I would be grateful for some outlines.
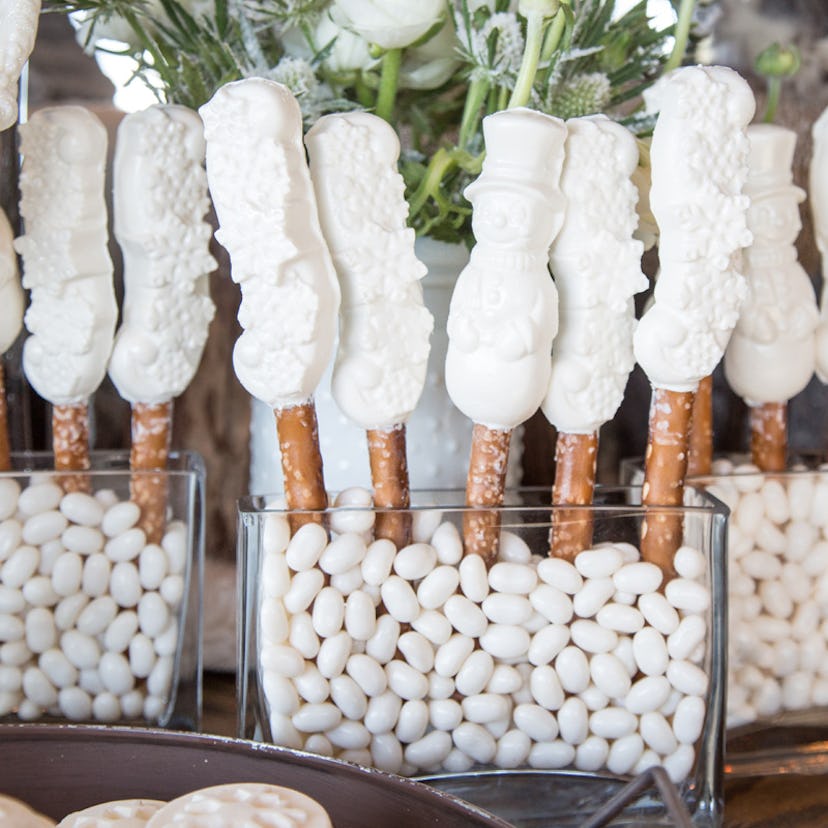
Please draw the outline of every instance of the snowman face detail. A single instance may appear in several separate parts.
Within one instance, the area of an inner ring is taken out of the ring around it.
[[[479,193],[475,198],[472,224],[475,237],[478,243],[490,244],[509,249],[524,249],[528,246],[535,246],[549,235],[554,214],[546,205],[544,201],[526,192],[505,193],[499,188]]]
[[[754,235],[754,246],[763,247],[781,244],[789,244],[794,242],[801,228],[801,224],[796,190],[792,188],[753,201],[749,209],[748,216],[749,226]]]

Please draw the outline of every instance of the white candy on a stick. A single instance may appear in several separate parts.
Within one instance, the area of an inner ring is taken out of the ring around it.
[[[803,390],[813,376],[816,359],[816,331],[819,316],[814,289],[808,276],[798,261],[795,242],[801,226],[798,204],[806,198],[804,191],[792,183],[792,164],[797,137],[795,131],[773,124],[754,124],[746,130],[750,141],[749,173],[745,189],[751,200],[747,223],[754,240],[744,251],[744,270],[747,277],[748,293],[724,358],[725,375],[731,387],[750,406],[751,448],[754,463],[763,471],[783,471],[787,463],[787,401]]]
[[[18,119],[18,86],[21,73],[33,49],[36,37],[41,6],[40,0],[0,0],[0,67],[0,132],[14,125]]]
[[[562,120],[529,109],[519,108],[488,115],[483,121],[486,155],[481,175],[465,191],[473,206],[472,226],[476,241],[468,266],[459,275],[452,297],[447,326],[449,341],[446,362],[446,386],[453,403],[474,422],[466,495],[467,506],[501,506],[503,499],[511,430],[536,413],[549,382],[551,344],[557,330],[557,293],[548,269],[548,249],[562,223],[564,203],[558,184],[563,160],[566,129]],[[469,512],[465,526],[466,552],[493,558],[497,544],[497,525],[495,512]]]
[[[13,245],[13,232],[4,211],[0,207],[0,470],[7,470],[11,467],[7,404],[5,389],[2,356],[13,344],[22,327],[25,301],[18,273],[17,261]]]
[[[331,386],[334,398],[344,414],[367,431],[375,504],[386,507],[407,508],[410,502],[404,425],[419,400],[425,380],[433,318],[424,306],[420,280],[427,270],[414,253],[414,230],[406,226],[408,206],[404,198],[404,183],[397,169],[400,143],[393,129],[385,121],[367,112],[330,115],[320,119],[306,136],[312,178],[319,207],[320,222],[339,277],[342,294],[338,348]],[[377,536],[391,538],[400,546],[404,546],[410,530],[403,515],[384,515]]]
[[[550,262],[559,296],[559,329],[553,344],[551,377],[541,409],[557,430],[553,503],[588,504],[592,503],[600,426],[614,415],[622,401],[629,373],[633,368],[632,335],[636,323],[632,296],[648,286],[641,269],[642,243],[632,238],[637,225],[637,188],[631,180],[639,155],[634,135],[620,125],[601,115],[567,120],[566,156],[560,183],[566,202],[565,220],[550,249]],[[591,545],[591,522],[573,512],[558,510],[553,518],[552,554],[569,558]]]
[[[21,197],[20,210],[26,233],[14,242],[24,261],[23,286],[31,291],[31,303],[24,319],[31,336],[26,340],[23,355],[23,371],[38,394],[53,405],[53,442],[56,469],[88,469],[88,400],[103,380],[111,351],[117,312],[108,247],[107,216],[104,188],[107,141],[106,129],[95,115],[78,105],[40,109],[20,128],[24,158],[20,178]]]
[[[209,208],[204,160],[205,148],[202,123],[197,113],[180,105],[157,105],[125,117],[119,127],[114,162],[114,232],[123,253],[125,293],[121,326],[116,335],[108,372],[120,395],[132,404],[131,469],[138,470],[165,469],[170,445],[173,399],[185,390],[197,370],[215,309],[209,295],[208,274],[217,266],[208,249],[213,228],[203,219]],[[162,532],[167,499],[163,479],[154,475],[135,475],[132,495],[143,511],[143,527],[153,542],[157,542]]]
[[[226,84],[200,110],[205,126],[208,183],[220,225],[216,237],[230,252],[233,278],[243,289],[238,319],[244,331],[234,347],[234,368],[245,389],[275,409],[288,505],[295,509],[322,509],[327,504],[313,395],[333,351],[340,295],[334,267],[320,229],[316,203],[302,143],[302,117],[297,101],[285,86],[257,77]]]
[[[661,270],[651,308],[644,314],[634,334],[634,353],[653,386],[642,500],[648,506],[681,506],[688,459],[690,420],[694,395],[700,381],[711,373],[721,359],[735,325],[746,289],[744,278],[738,271],[742,248],[752,240],[745,221],[749,198],[742,193],[747,176],[748,139],[744,131],[756,108],[749,85],[729,67],[698,67],[680,68],[665,78],[657,88],[659,114],[651,145],[652,190],[649,200],[660,231],[659,255]],[[642,539],[644,557],[671,572],[673,554],[680,543],[681,519],[679,514],[664,512],[651,515],[645,522]]]
[[[812,128],[813,149],[809,173],[809,198],[817,247],[821,257],[823,284],[820,300],[820,321],[816,335],[816,374],[823,383],[828,382],[828,108],[826,108],[814,124]]]

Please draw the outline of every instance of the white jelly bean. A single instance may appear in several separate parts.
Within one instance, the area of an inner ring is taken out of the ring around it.
[[[682,782],[690,772],[695,761],[695,752],[692,746],[687,744],[682,744],[677,748],[675,752],[664,758],[662,764],[674,784],[678,784]]]
[[[385,667],[389,688],[402,698],[406,700],[423,699],[428,695],[428,679],[405,662],[398,660],[391,660]]]
[[[372,543],[367,549],[361,564],[362,576],[366,584],[377,586],[381,586],[390,574],[396,552],[396,548],[390,540],[381,539]]]
[[[595,653],[608,652],[614,649],[618,642],[618,635],[612,629],[608,629],[593,621],[583,619],[573,622],[570,628],[570,632],[573,643],[588,653]]]
[[[447,522],[440,524],[433,534],[431,539],[431,543],[436,552],[438,562],[445,565],[454,566],[461,561],[463,550],[459,532],[453,524]]]
[[[641,595],[638,600],[638,607],[646,621],[664,635],[669,635],[677,629],[680,620],[677,611],[662,594],[655,592]]]
[[[529,546],[524,539],[514,532],[506,531],[501,531],[498,552],[500,561],[511,562],[526,565],[530,563],[532,556],[532,552]]]
[[[109,587],[111,596],[120,607],[129,608],[137,605],[143,592],[141,588],[138,570],[133,562],[119,562],[112,568]]]
[[[29,516],[56,509],[63,496],[63,489],[55,483],[39,483],[25,488],[19,495],[17,505],[20,512],[25,516]]]
[[[354,591],[349,595],[345,604],[345,610],[344,621],[346,630],[353,639],[359,641],[366,641],[375,633],[377,624],[374,604],[370,597],[363,591]]]
[[[485,689],[489,692],[507,694],[512,694],[519,690],[523,684],[523,679],[520,673],[511,665],[500,664],[496,664]]]
[[[102,505],[93,497],[83,492],[70,492],[62,497],[59,507],[61,512],[74,524],[90,527],[100,525],[104,512]]]
[[[569,628],[561,624],[550,624],[543,627],[532,637],[528,652],[528,659],[531,664],[536,665],[547,664],[553,660],[569,642],[570,637]]]
[[[20,544],[22,537],[22,527],[18,520],[12,519],[6,519],[0,525],[0,562],[5,561]],[[0,480],[1,483],[6,481]]]
[[[415,543],[399,550],[394,560],[393,569],[400,577],[410,581],[422,579],[433,570],[437,561],[437,553],[433,547],[425,543]]]
[[[75,686],[62,688],[58,694],[58,706],[63,716],[71,721],[83,721],[92,718],[92,699],[89,694],[80,688]]]
[[[342,713],[335,705],[328,702],[313,704],[302,704],[291,720],[296,729],[303,732],[324,732],[336,727],[342,720]]]
[[[362,562],[366,554],[365,544],[361,536],[353,533],[346,533],[334,539],[320,554],[318,564],[323,571],[331,575],[343,573]]]
[[[42,653],[56,645],[57,641],[58,631],[55,625],[53,613],[47,608],[32,608],[25,617],[25,636],[27,645],[33,653]]]
[[[576,556],[574,563],[575,567],[582,576],[593,579],[611,577],[624,563],[624,559],[620,551],[613,546],[607,545],[583,551]]]
[[[538,583],[536,569],[521,564],[506,562],[497,562],[489,571],[489,583],[492,589],[501,592],[527,595],[533,591]]]
[[[460,575],[456,567],[441,565],[432,570],[422,581],[418,587],[417,592],[418,599],[423,608],[432,610],[442,606],[449,597],[454,594],[460,582]]]
[[[5,520],[13,515],[17,509],[18,500],[20,493],[20,486],[18,482],[11,478],[0,479],[0,520]]]
[[[284,596],[284,605],[286,610],[293,614],[301,612],[308,608],[324,585],[324,575],[318,568],[299,572],[292,579],[290,587]]]
[[[25,600],[20,589],[10,587],[0,584],[0,613],[6,614],[12,614],[20,612],[25,607]]]
[[[54,607],[59,601],[61,596],[53,589],[50,577],[43,575],[38,575],[31,578],[22,586],[22,595],[29,605],[37,607]]]
[[[96,667],[100,658],[100,647],[95,638],[75,630],[68,630],[61,635],[60,642],[61,648],[71,663],[76,667],[80,669]]]
[[[467,599],[478,604],[482,602],[488,594],[489,590],[488,574],[485,563],[480,555],[467,555],[460,562],[458,569],[460,580],[460,589]]]
[[[391,660],[395,653],[400,633],[400,623],[390,615],[382,615],[377,620],[376,631],[366,643],[366,653],[379,663],[384,664]]]
[[[670,661],[666,674],[667,678],[675,689],[686,695],[702,695],[706,692],[708,684],[707,674],[700,668],[688,660],[675,660]]]
[[[58,557],[54,564],[51,575],[51,580],[53,588],[58,595],[65,597],[78,592],[81,586],[84,562],[80,555],[75,552],[65,552]]]
[[[301,697],[309,703],[316,704],[324,702],[329,696],[329,682],[312,663],[308,663],[302,673],[293,678],[294,686]]]
[[[608,739],[617,739],[634,732],[638,726],[638,718],[624,708],[611,706],[591,713],[589,720],[590,731],[595,735]]]
[[[97,553],[87,557],[84,563],[82,578],[82,588],[84,593],[91,597],[98,597],[104,594],[108,589],[111,573],[111,561],[102,553]]]
[[[272,712],[286,716],[291,716],[299,709],[299,698],[292,682],[272,671],[264,671],[262,680],[265,696]]]
[[[174,660],[172,656],[163,656],[158,658],[151,672],[146,681],[147,689],[150,695],[162,698],[167,698],[172,679],[174,666]]]
[[[528,760],[530,766],[539,769],[553,769],[564,768],[573,762],[575,755],[575,747],[561,740],[556,740],[548,743],[538,743],[532,746]]]
[[[520,626],[501,624],[490,624],[479,638],[480,646],[494,657],[501,659],[509,659],[518,658],[527,654],[531,640],[528,632]]]
[[[272,670],[283,677],[290,678],[296,678],[304,672],[306,666],[305,661],[301,654],[294,647],[286,645],[271,645],[262,651],[262,665],[264,669]]]
[[[395,730],[395,736],[403,743],[409,743],[417,741],[425,734],[429,721],[429,709],[425,701],[417,699],[407,701],[402,705]]]
[[[461,702],[461,706],[466,720],[482,724],[494,722],[503,719],[508,719],[511,709],[510,701],[501,695],[482,693],[463,698]]]
[[[428,705],[429,711],[429,719],[433,727],[439,730],[450,731],[457,727],[463,719],[463,710],[460,704],[453,699],[441,699],[439,700],[431,700]]]
[[[439,647],[435,655],[434,669],[437,674],[443,676],[455,676],[465,661],[475,648],[474,640],[465,635],[455,634],[444,644]]]
[[[137,612],[141,631],[150,638],[155,638],[166,628],[169,621],[169,612],[168,605],[158,592],[145,592],[139,601]]]
[[[408,663],[415,669],[422,673],[429,673],[434,665],[434,651],[430,642],[422,635],[415,631],[410,631],[401,635],[398,641],[398,648]]]
[[[401,744],[392,733],[384,732],[373,736],[371,743],[371,751],[372,765],[380,770],[391,773],[399,773],[403,763],[403,752]]]
[[[605,739],[595,736],[589,736],[583,743],[577,746],[574,762],[575,767],[579,770],[589,772],[593,772],[602,769],[605,765],[609,752],[609,744]]]
[[[445,643],[452,636],[452,627],[445,615],[434,610],[427,610],[422,612],[411,624],[414,630],[420,633],[435,645],[439,646]]]
[[[632,645],[635,662],[640,670],[646,675],[662,675],[666,671],[669,660],[666,642],[663,636],[655,628],[646,627],[634,635]]]
[[[140,509],[137,504],[131,501],[127,501],[117,503],[106,510],[101,520],[101,528],[105,535],[111,538],[123,533],[135,526],[140,518]]]
[[[614,584],[618,590],[635,594],[642,594],[656,591],[661,584],[663,577],[662,571],[656,564],[641,561],[639,562],[626,564],[616,571],[612,577]]]
[[[77,629],[82,633],[92,636],[96,636],[103,632],[114,619],[118,613],[118,606],[110,596],[102,596],[90,602],[80,614],[77,620]]]
[[[137,634],[131,639],[128,649],[129,665],[132,672],[136,678],[145,678],[150,675],[157,661],[156,654],[152,640],[144,634]]]
[[[616,589],[611,577],[592,578],[585,583],[583,588],[573,597],[572,601],[575,614],[583,618],[588,618],[593,616],[612,598]]]
[[[516,725],[534,741],[539,742],[553,741],[559,734],[558,722],[553,714],[543,707],[536,704],[520,704],[513,709],[513,718]]]
[[[114,562],[127,561],[131,561],[138,557],[138,556],[146,544],[146,536],[143,530],[138,527],[134,527],[109,540],[104,547],[105,554]]]
[[[492,593],[485,598],[481,607],[487,618],[495,623],[523,625],[533,614],[533,606],[525,596],[501,593]]]
[[[319,652],[317,656],[317,666],[320,672],[325,678],[330,679],[342,673],[344,669],[352,650],[352,639],[344,630],[327,639],[321,643]]]
[[[290,571],[282,554],[268,554],[264,556],[261,574],[261,580],[264,596],[269,597],[281,597],[288,593],[291,583]]]
[[[686,659],[706,637],[706,625],[703,618],[697,615],[691,615],[684,618],[674,632],[667,638],[667,647],[670,657],[677,659]]]
[[[707,588],[698,582],[682,578],[678,578],[670,581],[665,588],[665,597],[675,608],[689,612],[698,613],[705,611],[710,605],[710,594]]]
[[[488,731],[480,725],[472,722],[462,722],[452,733],[452,739],[457,748],[477,762],[483,764],[487,764],[492,761],[496,753],[497,747],[496,741]]]
[[[383,602],[390,615],[400,623],[409,623],[415,619],[420,611],[420,606],[415,593],[411,586],[407,581],[396,575],[391,575],[382,583],[381,594]]]
[[[583,650],[575,646],[567,646],[559,654],[555,660],[555,667],[562,686],[568,693],[579,693],[586,689],[589,683],[590,673],[589,663]]]
[[[603,606],[596,615],[596,620],[601,627],[618,632],[633,634],[644,627],[644,618],[641,612],[633,606],[629,606],[618,603],[610,603]]]
[[[415,509],[412,515],[412,537],[415,542],[429,542],[434,533],[442,522],[443,518],[441,510],[437,509]]]
[[[696,696],[685,696],[677,705],[673,718],[673,732],[679,743],[692,745],[700,738],[704,724],[706,706],[703,698]]]
[[[657,676],[645,676],[634,683],[626,695],[624,702],[625,706],[631,713],[638,714],[660,710],[664,707],[670,697],[672,690],[672,686],[666,676],[661,675]]]
[[[581,744],[589,734],[588,720],[589,714],[584,702],[578,697],[570,697],[562,705],[557,715],[560,731],[560,737],[566,742],[573,745]]]
[[[62,532],[60,539],[63,546],[68,550],[84,555],[89,555],[95,552],[101,551],[104,547],[104,536],[99,530],[93,527],[70,525]]]
[[[130,691],[134,686],[135,678],[132,673],[129,662],[121,653],[105,652],[101,657],[99,665],[101,680],[106,690],[118,696]]]
[[[167,574],[167,558],[163,549],[158,544],[148,544],[141,552],[139,556],[139,574],[142,587],[147,590],[154,590],[158,588]]]
[[[533,608],[545,618],[554,624],[566,624],[571,620],[573,613],[573,601],[565,592],[549,584],[540,584],[529,594],[529,600]]]
[[[374,697],[369,700],[364,720],[365,727],[372,733],[377,734],[386,733],[394,729],[402,706],[402,699],[392,691],[387,691]]]
[[[453,595],[445,602],[444,609],[445,615],[452,625],[458,632],[471,638],[478,638],[484,634],[488,626],[488,621],[485,614],[478,605],[463,595]]]
[[[631,680],[626,668],[622,662],[614,655],[610,653],[600,653],[592,656],[589,665],[590,674],[593,682],[607,697],[615,699],[624,698],[630,690]]]
[[[550,665],[542,665],[533,669],[530,676],[529,685],[532,698],[543,707],[549,710],[558,710],[563,703],[564,699],[564,692],[559,673]]]
[[[615,740],[611,745],[606,764],[607,769],[616,774],[629,774],[639,761],[644,751],[644,741],[638,733],[630,733]]]
[[[24,665],[30,660],[33,655],[23,639],[25,629],[23,623],[20,619],[15,619],[19,624],[19,638],[16,640],[8,640],[0,646],[0,662],[6,665],[19,667]]]
[[[361,720],[364,716],[367,709],[368,701],[366,695],[356,682],[350,677],[346,675],[340,675],[331,680],[330,685],[331,698],[336,705],[348,719]]]
[[[342,628],[344,622],[345,604],[342,594],[332,587],[324,587],[318,594],[314,601],[312,614],[313,626],[319,637],[329,638],[337,634]]]
[[[22,689],[27,698],[35,704],[42,708],[48,708],[57,704],[58,698],[57,690],[40,668],[32,666],[27,668],[23,673],[22,682]]]
[[[290,624],[289,643],[307,659],[314,659],[319,652],[320,641],[314,628],[311,616],[305,612],[291,617]]]
[[[38,550],[34,546],[26,545],[17,548],[3,564],[0,570],[0,580],[6,586],[12,588],[21,588],[26,581],[37,571],[39,556]]]
[[[54,610],[54,615],[56,627],[62,631],[68,630],[75,626],[76,621],[81,612],[90,600],[88,596],[82,593],[78,593],[68,596],[60,601],[56,606]]]

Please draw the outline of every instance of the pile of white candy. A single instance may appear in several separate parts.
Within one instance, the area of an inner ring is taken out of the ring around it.
[[[100,490],[94,496],[80,492],[67,493],[47,475],[33,475],[25,489],[13,478],[0,478],[0,717],[15,713],[21,720],[32,721],[48,714],[76,721],[93,720],[108,722],[140,718],[157,723],[169,700],[179,628],[178,609],[182,603],[187,556],[187,529],[181,522],[170,523],[161,544],[147,544],[143,530],[136,526],[141,512],[132,501],[120,501],[112,490]]]
[[[729,631],[728,726],[734,726],[773,716],[783,711],[828,705],[828,474],[825,470],[778,476],[761,474],[755,466],[716,461],[714,482],[706,488],[730,507],[728,552],[729,568]]]
[[[272,513],[265,518],[258,636],[261,680],[268,709],[271,739],[276,743],[408,775],[443,770],[460,773],[478,764],[501,767],[565,768],[636,775],[652,765],[663,765],[676,783],[693,771],[696,744],[704,725],[710,597],[705,556],[696,549],[682,546],[674,559],[678,576],[662,588],[662,572],[628,543],[606,544],[582,552],[574,562],[534,555],[520,536],[503,531],[499,559],[488,571],[479,555],[463,556],[460,533],[436,511],[414,512],[413,543],[398,551],[389,540],[372,541],[373,512],[368,509],[331,512],[332,541],[320,525],[306,524],[292,538],[286,517]],[[340,501],[370,506],[370,492],[350,489]]]

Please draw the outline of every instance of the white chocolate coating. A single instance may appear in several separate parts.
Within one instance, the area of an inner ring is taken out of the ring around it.
[[[25,300],[19,278],[16,255],[13,246],[13,232],[4,211],[0,207],[0,353],[4,353],[14,342],[22,327]]]
[[[433,318],[424,305],[420,280],[427,270],[414,253],[415,231],[405,225],[409,208],[404,198],[404,182],[397,170],[400,143],[392,127],[379,117],[363,112],[324,116],[306,135],[311,175],[315,190],[321,225],[339,277],[342,294],[338,348],[330,389],[340,409],[354,422],[366,429],[388,428],[406,421],[420,398],[425,380]]]
[[[668,76],[657,92],[661,109],[652,140],[651,153],[652,184],[650,203],[660,231],[659,253],[661,270],[654,294],[654,303],[641,319],[634,335],[634,354],[654,386],[677,391],[694,391],[701,379],[711,373],[722,356],[735,326],[746,289],[744,277],[738,272],[741,249],[751,241],[745,218],[750,199],[742,193],[747,174],[748,141],[744,130],[754,113],[755,102],[748,84],[729,67],[698,67],[680,68]]]
[[[533,415],[542,401],[549,382],[551,344],[557,330],[557,292],[548,270],[548,250],[563,221],[563,198],[558,184],[563,163],[566,128],[561,120],[529,109],[517,108],[487,116],[483,123],[487,152],[481,175],[465,191],[474,208],[472,224],[476,242],[468,265],[459,275],[452,297],[447,326],[449,341],[446,363],[446,386],[453,403],[471,419],[492,429],[512,429]]]
[[[725,355],[724,366],[728,383],[749,405],[787,401],[804,389],[814,373],[816,354],[815,332],[819,319],[815,293],[809,278],[797,260],[795,242],[801,226],[798,204],[806,197],[804,191],[793,185],[791,168],[797,136],[792,130],[773,124],[756,124],[748,128],[750,143],[750,174],[745,188],[752,201],[748,213],[748,225],[753,235],[753,244],[744,251],[744,265],[749,291]]]
[[[333,350],[340,296],[335,270],[321,231],[303,144],[301,111],[294,97],[284,85],[260,78],[250,78],[224,85],[199,111],[205,124],[207,172],[209,187],[220,225],[215,237],[230,253],[233,279],[241,285],[242,299],[238,317],[244,332],[235,344],[233,359],[237,376],[249,393],[276,409],[305,403],[312,397]]]
[[[816,373],[821,382],[828,382],[828,300],[828,232],[828,109],[827,107],[812,126],[813,149],[809,174],[809,198],[817,247],[821,256],[823,283],[820,305],[821,309],[820,322],[816,335]]]
[[[262,783],[248,783],[238,782],[204,788],[174,799],[156,812],[147,824],[149,828],[164,828],[173,824],[185,828],[209,828],[213,826],[272,825],[282,828],[331,828],[331,822],[324,808],[312,798],[294,789]]]
[[[21,72],[33,49],[36,37],[41,6],[40,0],[0,0],[0,70],[0,132],[16,124],[18,117],[18,85]]]
[[[638,163],[638,150],[634,136],[622,126],[601,115],[567,120],[566,155],[560,185],[567,202],[564,224],[551,246],[550,263],[559,295],[559,331],[553,343],[551,376],[542,408],[547,418],[562,432],[591,434],[614,415],[622,400],[630,371],[633,367],[632,335],[635,325],[633,295],[647,287],[648,281],[641,271],[642,242],[632,239],[637,225],[637,188],[630,178]]]
[[[146,799],[129,799],[100,803],[70,814],[63,818],[57,828],[143,828],[157,811],[167,803],[163,801]]]
[[[215,308],[209,296],[208,274],[217,266],[208,249],[213,230],[203,217],[209,208],[206,175],[203,165],[205,149],[202,123],[196,112],[177,105],[157,105],[125,117],[119,127],[114,162],[114,232],[123,252],[125,294],[122,317],[109,365],[109,375],[122,397],[131,402],[161,403],[182,393],[195,375],[203,350]]]
[[[103,380],[112,346],[117,310],[112,281],[112,265],[107,246],[107,211],[104,195],[107,131],[96,115],[79,106],[62,106],[39,110],[20,129],[24,159],[20,179],[21,197],[20,208],[26,232],[14,242],[24,261],[23,287],[31,290],[31,302],[24,319],[30,335],[24,346],[23,369],[38,394],[55,405],[76,404],[88,398]]]

